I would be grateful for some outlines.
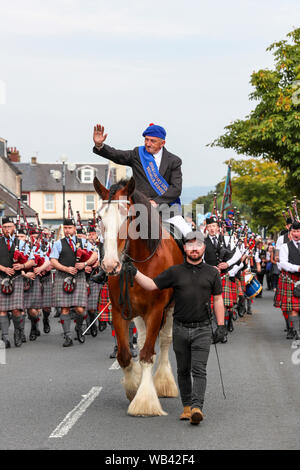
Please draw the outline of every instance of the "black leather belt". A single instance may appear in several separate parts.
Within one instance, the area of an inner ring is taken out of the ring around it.
[[[179,321],[174,319],[174,323],[175,323],[180,326],[187,328],[195,328],[199,327],[208,326],[210,321],[206,320],[199,322],[185,323],[179,322]]]

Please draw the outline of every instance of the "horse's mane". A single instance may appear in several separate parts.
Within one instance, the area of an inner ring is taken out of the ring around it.
[[[146,206],[146,211],[142,211],[141,213],[137,212],[139,219],[139,225],[149,228],[146,232],[146,236],[142,236],[145,233],[142,229],[142,234],[140,238],[145,240],[146,245],[148,249],[151,253],[155,250],[159,241],[161,237],[161,219],[157,210],[155,210],[145,195],[139,191],[140,190],[135,189],[131,197],[134,204],[140,204]],[[108,203],[112,200],[115,194],[126,186],[129,180],[125,179],[122,179],[110,187],[109,194]],[[154,233],[155,238],[151,238]]]

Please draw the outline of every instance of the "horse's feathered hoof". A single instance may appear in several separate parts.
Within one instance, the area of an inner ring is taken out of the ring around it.
[[[157,370],[154,376],[154,383],[155,387],[158,397],[165,397],[174,398],[178,396],[178,390],[172,371],[170,366],[166,365],[158,369]]]

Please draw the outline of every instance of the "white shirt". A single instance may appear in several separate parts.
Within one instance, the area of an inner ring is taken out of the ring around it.
[[[280,264],[279,262],[280,268],[281,269],[282,269],[289,272],[299,272],[299,265],[296,265],[289,263],[288,259],[289,253],[288,246],[287,244],[283,244],[280,249],[279,256]],[[293,242],[296,248],[298,248],[297,245],[297,241],[296,243],[293,239]]]
[[[158,169],[159,171],[160,166],[163,153],[163,146],[158,153],[154,154],[153,155],[154,158]]]
[[[280,250],[281,247],[284,242],[284,235],[282,235],[277,239],[276,246],[276,250]]]

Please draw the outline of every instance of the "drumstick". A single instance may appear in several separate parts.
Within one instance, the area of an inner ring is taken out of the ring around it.
[[[87,334],[86,333],[96,321],[104,311],[111,303],[111,301],[109,301],[101,311],[98,315],[88,327],[82,334],[83,335]]]

